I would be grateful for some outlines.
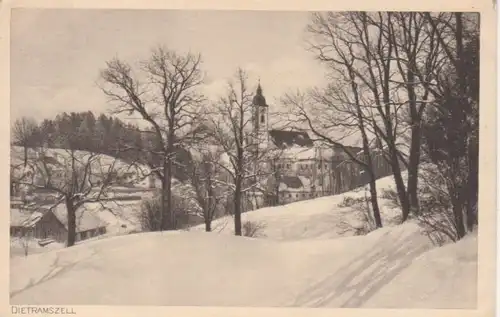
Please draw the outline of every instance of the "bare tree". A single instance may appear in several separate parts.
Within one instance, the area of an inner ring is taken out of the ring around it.
[[[425,125],[426,143],[430,143],[431,161],[441,163],[441,171],[448,180],[449,196],[454,209],[455,221],[459,238],[465,234],[463,220],[470,231],[477,222],[478,103],[479,97],[478,73],[479,43],[477,15],[463,13],[357,12],[314,14],[308,29],[312,38],[311,49],[319,60],[333,70],[330,74],[334,79],[354,83],[360,91],[358,101],[362,106],[361,118],[365,123],[365,129],[379,141],[379,147],[391,163],[404,220],[412,213],[419,214],[418,184],[424,124]],[[402,179],[400,162],[408,169],[408,179],[406,187]],[[343,72],[335,71],[335,65],[349,66]],[[351,87],[347,85],[337,90],[346,92]]]
[[[402,105],[407,104],[406,110],[407,122],[410,132],[408,163],[408,174],[407,189],[409,202],[414,214],[419,214],[418,190],[419,168],[421,156],[422,122],[426,106],[432,101],[430,93],[425,87],[436,81],[436,75],[442,70],[444,65],[442,44],[437,40],[436,33],[421,13],[411,12],[399,12],[389,15],[386,24],[378,21],[371,21],[375,25],[379,25],[380,31],[384,33],[388,41],[394,42],[394,58],[400,79],[394,79],[395,83],[400,85],[404,93],[395,96]]]
[[[89,203],[99,203],[106,199],[110,188],[114,183],[122,168],[116,165],[116,159],[96,153],[73,150],[63,150],[59,153],[55,150],[38,149],[35,156],[28,161],[28,168],[22,172],[12,181],[35,190],[45,190],[57,195],[57,202],[50,208],[54,208],[61,203],[66,206],[68,227],[67,246],[71,247],[75,244],[76,236],[76,213],[78,209]]]
[[[254,119],[253,112],[252,94],[248,89],[247,82],[248,78],[244,70],[238,69],[235,80],[229,82],[227,93],[215,104],[211,122],[212,135],[215,144],[221,148],[227,159],[222,161],[220,165],[227,176],[227,183],[233,195],[233,208],[235,231],[235,235],[242,236],[241,214],[243,210],[243,203],[247,194],[262,184],[262,179],[270,175],[267,170],[270,151],[260,147],[265,141],[253,128]]]
[[[243,224],[243,236],[247,237],[256,238],[264,236],[263,232],[266,228],[266,224],[262,222],[249,221],[245,221]]]
[[[24,214],[24,215],[28,221],[25,221],[22,225],[17,235],[18,241],[23,250],[25,258],[29,255],[30,247],[34,241],[34,229],[29,220],[30,219],[30,215],[33,211],[28,209],[25,205],[21,205],[19,209],[20,213]]]
[[[197,152],[194,156],[192,164],[189,168],[188,175],[189,182],[193,189],[194,194],[194,198],[201,210],[201,216],[203,217],[205,225],[205,231],[212,232],[212,221],[217,214],[222,215],[221,213],[224,209],[223,204],[228,194],[228,190],[227,186],[222,179],[221,161],[222,151],[215,147],[204,144],[200,144],[193,150]]]
[[[308,29],[313,38],[311,48],[319,60],[327,65],[349,65],[347,81],[354,82],[360,91],[358,99],[362,106],[360,117],[365,123],[365,127],[379,142],[379,149],[383,151],[391,164],[397,191],[403,211],[403,221],[407,219],[411,210],[418,213],[418,202],[417,191],[420,156],[421,124],[426,104],[431,102],[429,93],[425,86],[435,81],[435,74],[442,66],[442,46],[430,30],[429,25],[419,14],[411,13],[380,12],[376,13],[358,12],[334,13],[314,14]],[[405,187],[401,172],[401,163],[409,169],[408,183]],[[410,145],[402,143],[409,130],[410,136]],[[335,77],[347,77],[336,72]]]
[[[191,133],[199,112],[199,108],[203,105],[204,97],[198,93],[199,86],[203,83],[204,75],[201,70],[201,56],[190,53],[183,55],[160,46],[152,50],[151,56],[140,64],[138,76],[129,64],[116,58],[107,62],[107,67],[100,72],[104,83],[102,90],[117,107],[115,113],[138,114],[149,128],[144,132],[151,135],[154,142],[153,147],[147,150],[147,155],[155,159],[149,160],[149,166],[152,173],[161,180],[162,194],[162,225],[160,230],[168,229],[172,230],[176,228],[175,216],[171,209],[173,166],[175,162],[175,154],[182,146],[184,139]]]
[[[253,180],[251,181],[252,187],[249,191],[248,197],[253,208],[256,209],[269,206],[275,206],[280,204],[280,186],[282,183],[284,172],[281,166],[284,156],[285,148],[277,147],[273,144],[269,144],[268,146],[259,148],[258,152],[254,152],[254,162]],[[257,136],[253,138],[259,140],[264,136]]]
[[[193,223],[190,223],[190,216],[195,215],[199,215],[199,211],[200,207],[197,201],[193,188],[188,184],[177,181],[173,184],[172,201],[172,211],[176,219],[177,229],[187,229]],[[162,209],[161,203],[162,201],[161,192],[155,192],[152,197],[149,197],[142,200],[141,207],[136,214],[136,216],[143,231],[158,231],[161,229]]]
[[[23,117],[16,120],[12,128],[12,134],[11,138],[14,144],[24,147],[24,166],[27,166],[28,162],[28,149],[34,145],[33,143],[36,129],[37,129],[37,123],[33,118]]]
[[[457,12],[436,14],[422,13],[422,15],[431,26],[430,31],[436,35],[438,41],[443,47],[446,66],[441,72],[436,75],[436,83],[428,83],[425,87],[433,96],[435,100],[433,107],[429,113],[429,120],[426,127],[426,140],[431,160],[439,166],[440,172],[445,176],[453,213],[458,239],[462,238],[468,231],[472,231],[478,222],[477,217],[478,184],[479,124],[479,20],[478,15]]]
[[[424,233],[427,234],[433,243],[440,245],[448,241],[456,241],[462,238],[461,234],[460,222],[457,222],[454,213],[454,209],[452,203],[451,192],[448,188],[447,184],[447,176],[443,174],[438,166],[434,165],[426,165],[421,168],[420,177],[420,184],[419,192],[421,205],[422,209],[417,218],[419,224],[422,228]]]
[[[369,146],[369,142],[364,125],[364,121],[360,116],[361,109],[359,103],[349,100],[348,95],[332,86],[323,91],[317,89],[307,94],[301,93],[284,95],[282,102],[292,111],[292,116],[290,122],[299,126],[305,126],[311,131],[314,136],[315,141],[320,141],[332,147],[341,148],[349,159],[361,167],[363,171],[367,172],[369,176],[370,197],[373,213],[377,228],[382,227],[382,221],[378,204],[376,184],[376,178],[374,170],[371,150]],[[361,132],[363,145],[363,155],[352,151],[351,148],[342,144],[342,139],[352,134],[353,129]],[[352,93],[357,99],[358,93],[355,83],[352,87]]]
[[[21,233],[20,232],[19,238],[24,252],[24,256],[27,257],[29,254],[30,245],[33,240],[32,233],[32,231],[30,230],[26,230]]]

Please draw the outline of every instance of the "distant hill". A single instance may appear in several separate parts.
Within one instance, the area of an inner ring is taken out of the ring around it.
[[[13,136],[13,146],[41,147],[59,149],[73,148],[82,151],[88,151],[118,158],[127,163],[137,162],[148,166],[161,166],[164,158],[162,152],[157,150],[158,141],[153,133],[141,129],[136,125],[124,122],[118,118],[104,114],[96,115],[92,111],[80,112],[61,113],[52,119],[46,119],[38,123],[32,120],[28,120],[32,126],[27,130],[29,135],[24,135],[22,143]],[[176,148],[175,162],[182,164],[174,164],[173,170],[174,178],[185,181],[186,177],[183,166],[190,158],[189,152],[181,147]]]

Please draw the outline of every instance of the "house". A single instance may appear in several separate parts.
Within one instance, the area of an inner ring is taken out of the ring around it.
[[[242,196],[243,211],[318,197],[343,193],[367,183],[368,178],[359,164],[353,161],[352,156],[364,162],[363,149],[357,146],[336,144],[337,145],[326,144],[313,140],[307,131],[271,128],[269,122],[269,112],[270,108],[263,93],[263,89],[259,81],[250,109],[251,113],[244,128],[245,155],[244,168],[256,177],[245,177]],[[196,128],[196,141],[201,141],[204,146],[203,151],[216,158],[224,167],[220,177],[220,182],[232,182],[232,175],[234,168],[231,156],[224,152],[218,145],[210,143],[210,129],[209,124],[202,124]],[[391,169],[383,154],[372,148],[372,157],[376,178],[386,176],[391,173]],[[203,154],[198,150],[190,149],[190,160],[203,160]],[[228,201],[226,210],[231,210],[234,202]]]
[[[28,165],[24,165],[24,151],[19,147],[15,147],[11,147],[10,156],[10,196],[23,196],[30,195],[34,189],[26,185],[21,185],[20,182],[24,182],[33,183],[38,185],[42,185],[44,176],[40,171],[35,172],[37,165],[42,166],[50,166],[52,177],[65,173],[63,165],[59,162],[55,153],[51,154],[34,152],[31,148],[27,153],[28,157]]]
[[[270,106],[266,102],[262,88],[259,82],[253,101],[251,134],[257,136],[254,148],[256,153],[271,150],[276,150],[280,153],[276,161],[268,165],[273,167],[273,171],[269,170],[270,174],[275,175],[273,179],[267,181],[267,185],[273,188],[272,200],[284,203],[345,192],[367,183],[367,178],[358,164],[352,161],[351,154],[362,160],[363,154],[362,148],[354,146],[344,145],[328,146],[314,141],[306,131],[298,131],[281,129],[271,129],[268,120]],[[378,155],[377,151],[373,149],[374,172],[377,178],[389,175],[391,171],[389,164],[382,155]],[[256,201],[253,207],[261,207],[265,199],[263,194],[253,193],[254,197],[260,195],[260,203]],[[257,160],[255,164],[263,164]]]
[[[10,236],[30,236],[37,239],[52,239],[59,242],[66,242],[68,230],[66,210],[65,206],[61,204],[53,208],[49,206],[34,207],[30,206],[12,206],[10,213],[11,217],[10,222]],[[86,240],[86,239],[105,234],[106,232],[106,225],[95,213],[81,209],[76,212],[76,241]]]

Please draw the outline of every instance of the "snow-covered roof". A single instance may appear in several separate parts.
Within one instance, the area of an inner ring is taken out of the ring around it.
[[[67,215],[65,206],[61,204],[49,211],[50,206],[41,207],[39,211],[34,211],[31,209],[27,209],[11,208],[10,215],[10,225],[18,227],[22,226],[27,227],[35,225],[47,212],[52,212],[65,228],[68,229],[67,224]],[[91,211],[87,211],[83,209],[79,209],[76,213],[76,218],[77,232],[81,232],[106,226],[106,224],[96,215]]]
[[[210,158],[218,160],[218,164],[223,165],[227,170],[232,171],[234,170],[231,161],[230,156],[225,152],[219,146],[207,143],[202,146],[204,147],[198,148],[190,148],[189,151],[193,159],[200,162],[204,153],[207,153],[213,157]]]
[[[313,142],[310,138],[307,132],[297,131],[293,131],[279,130],[275,129],[269,131],[269,134],[273,143],[279,147],[289,147],[293,146],[306,147],[313,147]]]
[[[287,188],[295,188],[295,189],[304,187],[303,186],[303,184],[300,178],[296,176],[286,176],[282,176],[281,179],[280,178],[281,183],[285,184]]]
[[[10,226],[15,227],[28,227],[40,220],[43,215],[41,212],[35,211],[29,209],[11,208],[10,211]]]
[[[304,176],[282,176],[279,187],[280,191],[294,192],[309,191],[311,190],[311,180],[308,178]]]
[[[76,213],[76,231],[81,232],[106,226],[106,223],[99,218],[92,210],[87,210],[84,208],[79,208]],[[52,212],[56,217],[63,225],[68,230],[67,212],[66,208],[64,204],[59,204],[58,206],[52,209]]]

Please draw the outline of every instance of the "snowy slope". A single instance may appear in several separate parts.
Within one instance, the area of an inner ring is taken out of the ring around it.
[[[345,198],[364,198],[370,195],[364,187],[340,195],[330,196],[296,202],[281,206],[263,208],[242,214],[242,222],[250,221],[261,226],[260,236],[276,240],[290,240],[320,238],[333,238],[353,235],[356,228],[363,225],[363,215],[358,208],[350,206],[344,207],[342,203]],[[400,210],[394,206],[390,200],[381,197],[384,191],[393,189],[394,185],[393,176],[377,179],[377,188],[379,196],[379,203],[384,226],[399,223]],[[213,232],[227,234],[234,234],[233,218],[229,216],[214,220],[212,224]],[[194,230],[204,230],[204,224],[191,229]]]
[[[39,239],[20,238],[16,237],[10,237],[10,257],[20,256],[24,256],[27,248],[28,254],[32,254],[37,253],[46,252],[51,250],[64,248],[64,244],[55,242],[49,244],[44,246],[39,245]]]
[[[213,233],[202,232],[203,226],[186,231],[124,235],[88,241],[67,249],[62,249],[10,259],[10,291],[12,304],[113,305],[234,306],[412,308],[474,308],[476,304],[477,260],[477,235],[472,235],[457,243],[436,248],[413,221],[397,226],[399,211],[386,199],[380,199],[385,227],[363,236],[352,236],[352,232],[345,232],[340,223],[347,222],[353,227],[359,226],[359,218],[355,208],[341,206],[346,197],[364,197],[364,190],[358,190],[341,195],[322,198],[244,213],[243,219],[266,224],[260,239],[233,236],[232,217],[215,220]],[[111,227],[119,231],[123,223],[134,224],[128,217],[136,207],[132,203],[113,210],[123,215],[121,220],[111,214],[106,214]],[[379,192],[393,187],[392,176],[377,181]]]
[[[419,257],[390,283],[366,302],[365,306],[377,305],[391,308],[404,307],[412,308],[427,307],[442,307],[475,308],[477,300],[477,255],[477,233],[463,239],[462,241],[439,248],[435,248],[423,254]],[[398,302],[393,301],[397,295]]]
[[[67,249],[32,255],[27,258],[11,258],[11,304],[50,304],[73,305],[97,304],[116,305],[151,305],[270,306],[404,308],[474,308],[475,296],[472,289],[456,286],[459,280],[464,278],[468,286],[476,283],[476,242],[474,238],[436,249],[421,235],[416,225],[409,223],[399,226],[378,230],[368,235],[329,240],[318,239],[287,242],[194,232],[153,233],[129,235],[89,242]]]
[[[94,172],[101,171],[106,174],[112,165],[112,170],[120,174],[130,174],[128,181],[133,185],[139,188],[147,188],[149,183],[147,179],[143,176],[149,174],[149,170],[147,166],[142,165],[132,166],[124,161],[104,154],[98,154],[79,150],[74,153],[77,162],[86,165],[90,162]],[[62,166],[58,167],[51,167],[57,170],[57,168],[68,169],[70,164],[72,155],[69,150],[56,148],[48,148],[44,150],[44,155],[54,159]],[[11,146],[10,151],[10,159],[11,171],[14,175],[19,176],[24,172],[23,166],[24,158],[24,148],[17,146]],[[31,159],[42,153],[29,148],[28,151],[28,157]]]

